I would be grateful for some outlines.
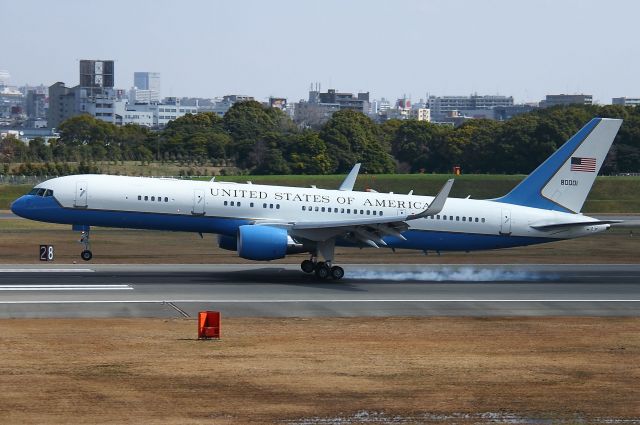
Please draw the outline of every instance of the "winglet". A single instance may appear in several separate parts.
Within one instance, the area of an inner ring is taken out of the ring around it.
[[[455,179],[449,179],[438,193],[431,203],[428,208],[417,214],[409,215],[406,220],[412,220],[434,215],[441,212],[449,195],[451,189]]]
[[[352,191],[357,177],[360,169],[361,163],[356,163],[352,169],[346,177],[339,188],[340,191]]]

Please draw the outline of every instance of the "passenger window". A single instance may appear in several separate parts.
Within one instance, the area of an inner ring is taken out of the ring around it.
[[[475,220],[476,223],[480,220],[476,217]]]
[[[165,197],[164,200],[164,202],[168,202],[168,197]]]
[[[482,218],[481,221],[483,223],[485,223],[485,218]]]
[[[325,207],[321,207],[321,212],[325,212]]]
[[[155,197],[153,196],[151,196],[151,201],[155,201]]]
[[[234,206],[235,204],[235,202],[234,201],[230,201],[230,206]]]
[[[254,203],[252,201],[250,204],[251,209],[252,208],[254,207]]]
[[[276,209],[280,209],[280,204],[276,204]]]
[[[265,202],[263,205],[263,208],[267,208],[267,204]]]
[[[381,217],[383,215],[383,211],[380,211],[379,214]]]
[[[462,218],[463,223],[464,222],[466,221],[466,217],[464,215]]]
[[[341,210],[341,213],[344,213],[345,211],[345,210],[343,207]]]
[[[366,215],[370,215],[370,210],[366,210]]]
[[[443,220],[447,220],[447,216],[445,215],[443,215]]]
[[[440,220],[438,219],[440,219],[440,215],[436,215],[436,219]]]
[[[373,215],[377,215],[377,211],[374,210],[373,213]]]
[[[270,204],[269,207],[271,209],[273,209],[273,204]]]
[[[360,210],[360,214],[363,215],[364,214],[364,210]]]
[[[238,208],[239,207],[241,206],[241,202],[239,200],[237,203]]]
[[[306,206],[303,205],[302,207],[302,211],[305,211],[306,210]]]
[[[449,220],[452,221],[453,221],[453,216],[449,216]]]
[[[144,198],[145,201],[148,201],[148,196],[145,195]]]
[[[142,200],[142,196],[140,195],[138,195],[138,200]]]
[[[227,206],[228,205],[228,201],[225,200],[223,203],[224,206]]]

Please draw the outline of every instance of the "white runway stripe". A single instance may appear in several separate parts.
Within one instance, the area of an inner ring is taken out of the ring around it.
[[[92,273],[96,271],[92,269],[68,268],[0,268],[0,273]]]
[[[236,304],[251,303],[258,304],[263,303],[267,304],[278,303],[488,303],[529,303],[533,302],[546,303],[639,303],[640,299],[373,299],[369,300],[365,299],[361,299],[347,300],[343,299],[333,300],[316,300],[312,299],[298,300],[216,300],[206,299],[186,300],[149,299],[145,300],[53,300],[27,301],[23,300],[17,301],[0,301],[0,305],[5,304],[113,304],[121,303],[128,304],[161,303],[181,303]]]
[[[91,285],[90,284],[84,285],[75,285],[46,284],[42,285],[0,285],[0,291],[95,291],[118,290],[130,290],[134,289],[130,285],[124,284],[117,284],[103,285],[99,284]]]

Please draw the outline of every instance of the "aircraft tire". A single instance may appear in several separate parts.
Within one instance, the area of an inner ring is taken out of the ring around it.
[[[333,266],[330,270],[330,275],[333,280],[341,280],[344,275],[344,269],[341,267],[337,266]]]
[[[315,268],[315,264],[310,260],[303,260],[301,264],[301,268],[304,273],[313,273]]]
[[[90,261],[92,258],[92,252],[89,250],[85,250],[81,252],[81,258],[85,261]]]
[[[315,274],[317,278],[322,279],[327,279],[330,275],[330,268],[323,262],[319,262],[315,270]]]

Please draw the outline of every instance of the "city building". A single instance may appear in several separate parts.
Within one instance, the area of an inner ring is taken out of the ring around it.
[[[497,107],[503,107],[512,106],[514,103],[512,96],[487,95],[482,96],[476,94],[469,96],[429,96],[426,102],[431,112],[432,119],[439,121],[447,117],[450,117],[452,112],[457,111],[462,112],[467,111],[488,110]]]
[[[160,73],[156,72],[134,72],[134,87],[130,90],[129,97],[129,103],[160,103],[161,95]]]
[[[634,106],[639,106],[640,104],[640,98],[620,97],[616,98],[612,98],[612,103],[613,105]]]
[[[296,123],[303,127],[317,127],[328,121],[335,112],[342,110],[354,110],[366,114],[370,114],[370,107],[369,92],[361,92],[354,96],[352,93],[339,93],[334,89],[330,89],[323,94],[320,90],[320,85],[316,83],[315,88],[312,83],[307,101],[302,100],[298,103],[294,105],[294,113],[293,118]]]
[[[171,121],[181,117],[187,114],[194,114],[198,113],[198,107],[182,105],[179,98],[170,97],[165,99],[162,103],[142,104],[127,104],[123,112],[123,117],[122,124],[128,124],[130,123],[153,128],[163,128]]]
[[[592,95],[580,94],[569,95],[565,94],[561,94],[557,95],[546,95],[546,99],[540,102],[540,107],[545,108],[561,105],[570,105],[574,104],[587,105],[593,105],[593,100]]]
[[[66,87],[63,82],[57,82],[49,87],[49,105],[47,113],[47,124],[48,128],[58,128],[60,123],[76,115],[75,108],[76,103],[75,100],[76,95],[75,88]]]

